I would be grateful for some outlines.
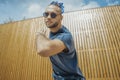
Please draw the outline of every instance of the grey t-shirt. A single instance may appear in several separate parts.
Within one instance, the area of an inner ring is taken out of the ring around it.
[[[63,50],[63,51],[55,55],[51,56],[50,57],[51,62],[52,64],[53,70],[56,75],[67,76],[71,75],[75,75],[83,77],[82,73],[79,68],[78,65],[77,57],[76,53],[76,49],[75,48],[73,39],[71,34],[67,28],[63,26],[61,27],[63,28],[61,28],[55,33],[50,32],[49,38],[52,40],[54,39],[58,39],[62,41],[65,45],[67,48],[67,50]]]

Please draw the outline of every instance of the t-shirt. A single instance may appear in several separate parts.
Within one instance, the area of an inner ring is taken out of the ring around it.
[[[57,54],[52,56],[50,56],[50,60],[52,64],[53,70],[53,72],[57,75],[67,76],[70,75],[77,75],[83,77],[82,73],[78,66],[78,63],[76,51],[74,44],[74,42],[71,34],[67,28],[63,26],[58,30],[58,31],[54,33],[52,32],[51,31],[49,37],[52,41],[54,39],[58,39],[62,41],[65,45],[67,48],[67,50],[64,50]]]

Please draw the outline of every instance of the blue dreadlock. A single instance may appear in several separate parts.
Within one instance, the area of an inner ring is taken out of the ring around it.
[[[58,1],[53,1],[49,4],[52,5],[54,5],[59,7],[61,9],[61,13],[64,13],[64,8],[63,3],[58,3]]]

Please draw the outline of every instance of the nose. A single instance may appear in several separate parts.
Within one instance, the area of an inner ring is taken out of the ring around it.
[[[51,17],[50,13],[47,18],[50,19],[48,18],[52,18]]]

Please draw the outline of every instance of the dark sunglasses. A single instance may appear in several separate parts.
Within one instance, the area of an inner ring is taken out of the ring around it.
[[[56,17],[58,14],[51,12],[53,13],[44,12],[43,15],[46,19],[50,14],[51,18],[56,18]]]

